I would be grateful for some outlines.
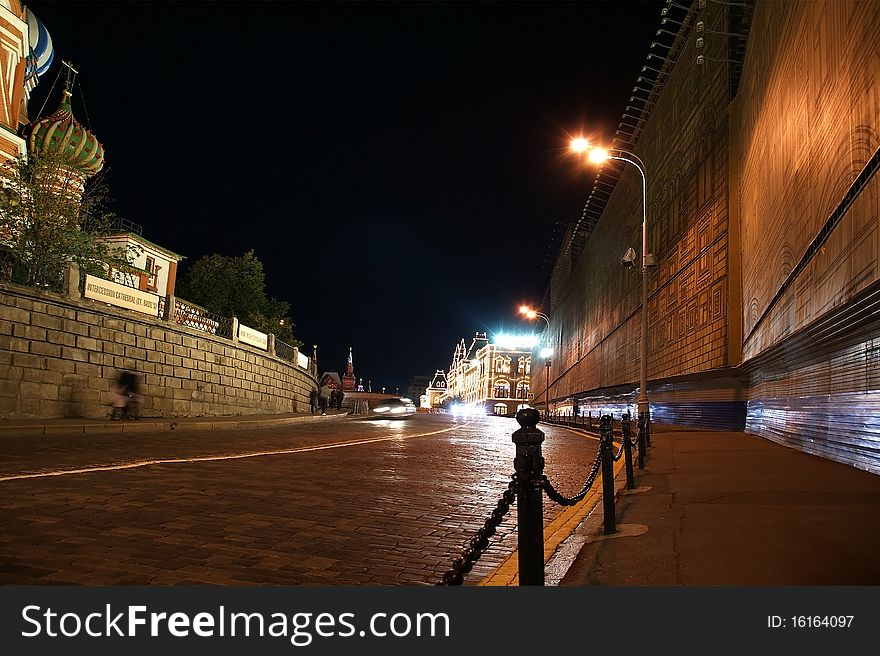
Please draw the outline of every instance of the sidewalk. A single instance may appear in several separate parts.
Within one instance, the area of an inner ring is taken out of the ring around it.
[[[308,413],[298,413],[170,418],[151,418],[147,417],[123,421],[107,419],[85,419],[81,418],[61,419],[0,419],[0,438],[53,434],[158,432],[177,430],[209,430],[214,428],[235,429],[263,428],[307,421],[321,421],[349,416],[347,408],[342,410],[330,410],[325,417]]]
[[[601,505],[568,539],[584,545],[558,584],[571,586],[602,585],[677,586],[880,585],[880,561],[876,553],[880,538],[880,476],[797,451],[749,434],[655,426],[645,470],[635,470],[635,490],[627,492],[623,475],[617,475],[616,536],[602,536]]]

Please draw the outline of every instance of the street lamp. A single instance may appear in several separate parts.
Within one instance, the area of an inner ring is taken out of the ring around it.
[[[610,159],[626,162],[633,165],[639,170],[642,180],[643,203],[642,240],[642,294],[641,328],[640,345],[640,383],[639,395],[637,400],[639,415],[647,415],[649,408],[649,401],[647,393],[647,373],[648,347],[647,330],[648,326],[647,311],[647,279],[648,267],[653,265],[653,257],[648,254],[647,209],[646,174],[643,162],[633,153],[626,150],[615,148],[611,149],[616,155],[610,154],[608,150],[591,145],[588,140],[581,138],[572,139],[571,146],[572,151],[579,153],[587,152],[589,160],[594,163],[601,163]]]
[[[519,307],[519,312],[530,319],[540,318],[544,320],[547,326],[546,339],[547,346],[540,351],[539,356],[545,359],[545,365],[546,369],[545,376],[546,380],[545,391],[545,398],[546,416],[549,417],[549,381],[551,361],[551,357],[554,351],[549,346],[550,319],[546,315],[524,305]]]

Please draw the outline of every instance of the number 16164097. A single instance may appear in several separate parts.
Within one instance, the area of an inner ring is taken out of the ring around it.
[[[805,628],[822,629],[849,628],[853,625],[854,615],[795,615],[786,617],[775,615],[769,615],[767,618],[767,627],[775,629],[780,628],[792,628],[801,629]]]

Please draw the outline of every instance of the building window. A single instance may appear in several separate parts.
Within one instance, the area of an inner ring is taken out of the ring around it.
[[[494,414],[499,415],[506,416],[508,413],[508,409],[507,405],[502,403],[494,404]]]
[[[510,398],[510,385],[505,381],[500,381],[496,383],[494,389],[494,394],[495,398]]]
[[[529,399],[529,387],[528,383],[520,383],[517,387],[517,399]]]
[[[495,372],[499,373],[510,374],[510,358],[500,357],[500,356],[495,359]]]

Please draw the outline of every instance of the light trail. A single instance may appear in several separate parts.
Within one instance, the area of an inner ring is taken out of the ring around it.
[[[412,435],[404,436],[399,435],[353,440],[328,444],[279,450],[184,458],[152,459],[114,465],[99,466],[0,476],[0,482],[29,479],[113,471],[132,469],[154,465],[175,464],[184,464],[241,459],[292,454],[333,449],[394,440],[418,438],[447,432],[461,427],[461,425],[455,425],[444,429]]]

